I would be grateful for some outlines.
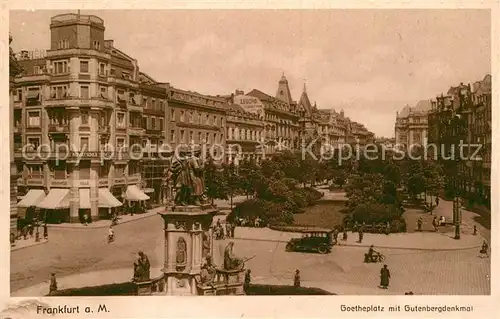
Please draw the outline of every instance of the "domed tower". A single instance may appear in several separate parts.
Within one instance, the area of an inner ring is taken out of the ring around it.
[[[281,79],[279,80],[279,84],[278,89],[276,94],[276,98],[287,103],[289,105],[293,102],[288,84],[288,82],[283,72]]]

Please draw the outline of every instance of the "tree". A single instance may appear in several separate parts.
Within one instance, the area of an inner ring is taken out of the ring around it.
[[[211,200],[213,205],[214,199],[221,199],[228,200],[228,193],[226,183],[222,169],[214,163],[213,159],[209,159],[205,166],[205,180],[206,194]]]
[[[240,164],[238,171],[239,173],[239,179],[240,183],[239,188],[247,195],[247,199],[250,196],[255,194],[256,189],[256,185],[259,179],[260,174],[259,171],[259,167],[252,161],[247,160]]]

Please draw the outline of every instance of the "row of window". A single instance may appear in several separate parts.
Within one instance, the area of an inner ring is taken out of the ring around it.
[[[223,126],[224,124],[224,117],[222,116],[219,117],[215,115],[208,114],[204,114],[200,112],[188,111],[183,110],[179,110],[179,117],[177,120],[177,110],[174,108],[170,108],[170,120],[173,121],[179,120],[177,121],[196,124],[208,125]]]
[[[234,139],[239,140],[246,140],[259,141],[261,138],[261,133],[262,132],[248,129],[241,128],[243,129],[233,128],[227,128],[227,138],[230,140]]]
[[[178,142],[179,143],[184,143],[188,144],[192,142],[197,143],[218,144],[224,142],[224,138],[222,134],[217,133],[203,132],[197,132],[191,131],[179,130],[179,139],[177,142],[176,135],[176,131],[171,129],[170,134],[170,142],[174,143]]]

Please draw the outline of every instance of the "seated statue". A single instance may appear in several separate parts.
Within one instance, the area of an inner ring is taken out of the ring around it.
[[[216,267],[212,260],[211,256],[207,254],[205,264],[202,266],[201,271],[201,282],[207,284],[211,284],[214,282],[216,274]]]
[[[233,250],[234,242],[229,242],[225,249],[224,256],[224,270],[228,271],[232,271],[241,270],[244,268],[244,262],[242,259],[238,258],[233,254]]]
[[[141,251],[139,251],[137,260],[134,263],[134,281],[146,281],[150,280],[150,263],[148,258],[146,254]]]

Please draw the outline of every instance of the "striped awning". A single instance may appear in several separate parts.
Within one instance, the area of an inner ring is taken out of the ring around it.
[[[100,188],[99,191],[99,207],[102,208],[112,208],[122,206],[122,204],[119,200],[115,198],[111,192],[106,188]]]
[[[28,192],[17,205],[19,207],[27,208],[29,207],[36,206],[41,202],[43,201],[46,196],[44,190],[36,189],[32,189],[28,191]]]
[[[127,187],[126,194],[126,199],[130,201],[141,201],[148,200],[150,197],[147,195],[135,185],[130,185]]]
[[[50,190],[49,194],[37,205],[38,208],[47,209],[65,209],[69,208],[69,189],[55,189],[55,188]]]
[[[79,204],[80,204],[79,208],[82,209],[91,209],[90,198],[90,190],[88,189],[79,189]]]

